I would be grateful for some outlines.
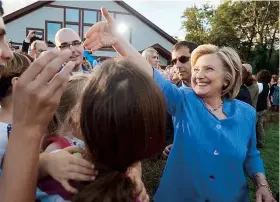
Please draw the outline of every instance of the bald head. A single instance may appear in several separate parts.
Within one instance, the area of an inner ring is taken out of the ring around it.
[[[42,53],[47,50],[47,45],[44,41],[40,40],[35,40],[37,41],[32,42],[31,47],[31,53],[32,57],[37,58],[42,54],[40,53]]]
[[[81,41],[81,39],[79,35],[74,30],[70,28],[64,28],[60,29],[56,34],[55,37],[55,41],[56,47],[59,47],[61,44],[66,42],[67,43],[71,42],[76,40]]]
[[[81,42],[81,39],[79,35],[73,29],[67,28],[62,28],[56,33],[55,40],[55,44],[57,48],[62,50],[66,49],[70,49],[72,52],[72,56],[70,57],[71,61],[75,62],[76,66],[77,67],[73,70],[75,71],[79,71],[81,68],[81,64],[82,64],[84,48]]]

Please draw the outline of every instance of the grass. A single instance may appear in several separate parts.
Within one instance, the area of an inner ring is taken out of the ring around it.
[[[265,148],[260,150],[261,151],[261,155],[265,165],[265,169],[267,178],[269,181],[270,186],[274,196],[279,192],[279,122],[277,123],[269,123],[266,128],[265,144]],[[254,187],[252,182],[250,180],[249,184],[250,190],[250,197],[251,201],[255,201],[255,192]]]

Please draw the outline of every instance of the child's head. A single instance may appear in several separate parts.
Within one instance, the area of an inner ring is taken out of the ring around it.
[[[144,73],[133,63],[124,59],[111,59],[104,62],[100,68],[95,71],[93,76],[87,85],[81,103],[81,112],[80,125],[87,149],[91,156],[91,160],[96,166],[99,172],[98,178],[87,187],[83,188],[75,201],[84,201],[86,197],[90,201],[132,201],[133,196],[132,192],[133,186],[132,181],[125,176],[128,167],[134,163],[162,151],[164,143],[166,112],[164,98],[160,89],[154,81],[154,80]],[[116,192],[121,189],[121,193]]]
[[[14,56],[12,60],[7,61],[5,64],[0,66],[0,100],[3,99],[8,96],[11,95],[12,91],[12,87],[16,81],[19,76],[28,68],[31,63],[31,62],[25,55],[16,53],[13,53]]]
[[[72,120],[72,114],[71,114],[74,108],[77,104],[81,97],[84,89],[89,79],[89,75],[83,75],[75,76],[71,76],[69,80],[69,83],[61,98],[60,103],[53,119],[48,126],[48,129],[47,136],[60,135],[72,135],[72,134],[64,134],[69,132],[72,133],[73,129]]]

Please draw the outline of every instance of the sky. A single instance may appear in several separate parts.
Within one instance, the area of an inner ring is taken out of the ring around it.
[[[207,2],[204,0],[176,0],[172,1],[154,0],[124,0],[125,2],[147,18],[148,19],[170,35],[174,37],[175,36],[181,38],[185,38],[185,32],[182,28],[182,20],[181,16],[182,16],[185,9],[194,5],[194,4],[199,7],[200,6]],[[5,14],[8,14],[19,9],[37,1],[38,0],[2,0],[4,8]],[[216,5],[221,1],[219,0],[207,0],[210,3]]]

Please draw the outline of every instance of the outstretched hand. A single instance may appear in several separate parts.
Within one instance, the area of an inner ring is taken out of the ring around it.
[[[20,128],[21,130],[27,128],[30,132],[30,133],[35,131],[39,132],[43,135],[47,126],[52,118],[56,110],[63,92],[68,84],[68,79],[72,70],[74,67],[74,63],[70,61],[71,51],[67,50],[61,52],[54,50],[56,51],[49,51],[41,57],[35,60],[22,75],[21,75],[13,89],[13,118],[14,128]],[[60,66],[66,62],[68,62],[59,73]]]
[[[107,47],[112,46],[117,43],[118,36],[116,30],[116,21],[110,15],[107,9],[103,7],[101,9],[102,16],[105,18],[106,21],[98,22],[92,26],[89,30],[85,35],[86,39],[84,43],[85,48],[92,51],[95,51],[103,47]]]
[[[94,165],[81,157],[73,155],[73,154],[78,152],[82,154],[85,152],[82,148],[76,146],[72,146],[61,150],[55,153],[51,153],[45,154],[45,158],[42,159],[43,163],[41,165],[43,171],[57,181],[69,192],[73,193],[77,193],[77,189],[74,188],[69,182],[70,180],[79,181],[90,181],[94,180],[98,172],[94,169]]]

